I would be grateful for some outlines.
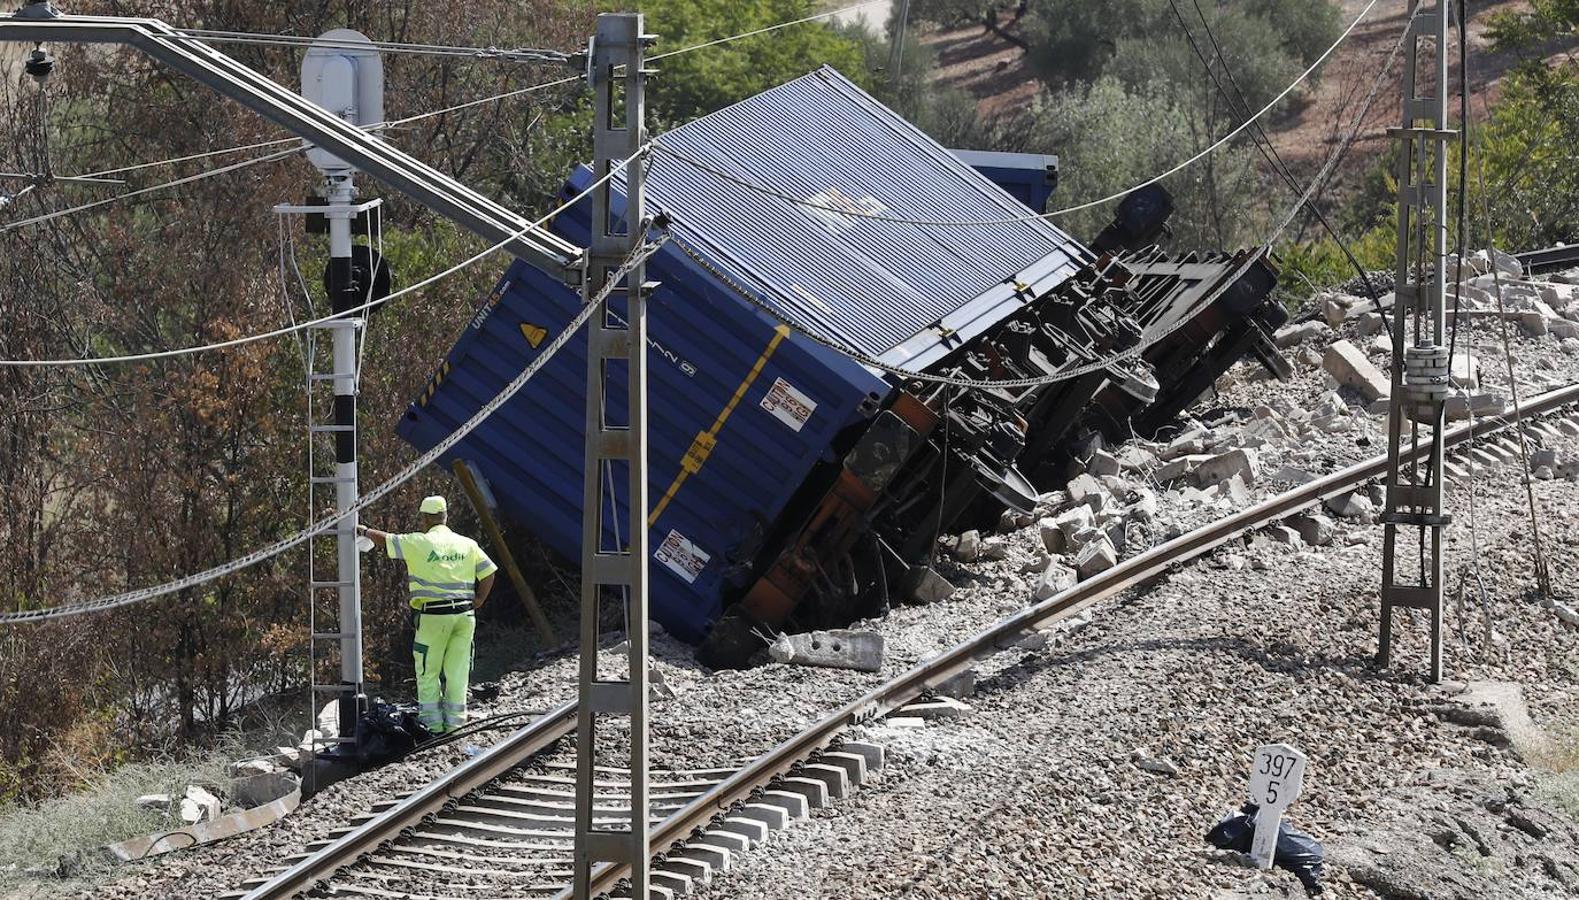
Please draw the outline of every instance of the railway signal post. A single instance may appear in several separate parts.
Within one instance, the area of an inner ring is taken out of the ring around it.
[[[645,266],[636,265],[588,323],[588,336],[581,574],[579,701],[576,744],[577,772],[573,892],[578,900],[589,898],[593,866],[600,863],[630,866],[630,897],[645,898],[649,895],[648,698],[648,581],[647,392]],[[640,13],[599,14],[589,56],[588,78],[594,95],[593,178],[601,179],[644,144],[644,48],[654,39],[642,33],[643,17]],[[644,240],[643,180],[645,160],[633,160],[627,167],[623,216],[615,209],[613,180],[602,182],[592,195],[590,254],[583,298],[593,298]],[[599,718],[624,715],[629,721],[629,830],[594,824]],[[606,598],[619,602],[627,632],[628,674],[624,679],[603,676],[598,665],[601,614]],[[622,381],[625,394],[623,422],[609,400]],[[621,511],[613,484],[622,479],[627,485],[625,510]]]
[[[1458,135],[1447,128],[1447,2],[1437,0],[1426,10],[1420,0],[1409,0],[1409,21],[1402,92],[1402,126],[1389,131],[1398,142],[1398,217],[1395,300],[1391,324],[1393,349],[1389,425],[1389,462],[1386,488],[1378,663],[1390,664],[1393,609],[1420,608],[1430,615],[1430,679],[1437,683],[1442,677],[1443,588],[1442,531],[1451,521],[1443,500],[1444,421],[1451,361],[1445,339],[1445,288],[1447,241],[1447,143]],[[1419,563],[1399,551],[1401,534],[1418,533]]]

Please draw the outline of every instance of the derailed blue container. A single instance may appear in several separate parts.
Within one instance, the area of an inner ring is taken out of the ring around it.
[[[898,365],[923,366],[1009,314],[1074,271],[1088,251],[1042,220],[971,229],[900,225],[809,209],[727,181],[658,152],[647,181],[649,210],[669,213],[674,240],[648,261],[647,278],[660,283],[649,302],[649,446],[652,572],[649,602],[653,617],[682,640],[700,641],[726,598],[751,584],[759,550],[820,462],[837,464],[840,450],[882,406],[892,388],[879,374],[799,335],[751,302],[763,304],[787,320]],[[830,205],[919,220],[1009,219],[1028,215],[1026,207],[832,70],[825,68],[677,129],[660,140],[696,159]],[[515,398],[464,439],[444,462],[460,457],[476,464],[511,517],[569,560],[580,559],[586,341],[578,335]],[[474,315],[466,331],[399,425],[399,434],[419,448],[430,448],[499,392],[581,308],[580,296],[549,275],[517,261]],[[585,202],[558,216],[551,227],[569,240],[585,245],[591,216]],[[576,191],[591,179],[582,168],[566,189]],[[613,477],[623,522],[622,471]],[[681,467],[690,452],[693,472]]]

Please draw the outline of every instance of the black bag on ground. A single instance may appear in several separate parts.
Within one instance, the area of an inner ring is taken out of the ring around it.
[[[394,704],[376,699],[362,715],[358,723],[358,758],[363,765],[379,765],[400,759],[431,737],[430,731],[419,721],[415,706]]]
[[[1323,872],[1324,848],[1314,838],[1293,828],[1285,819],[1280,823],[1274,859],[1274,865],[1291,871],[1311,894],[1321,894],[1323,889],[1319,880]],[[1226,816],[1206,834],[1206,840],[1217,848],[1248,853],[1251,849],[1255,828],[1256,804],[1246,803],[1239,814]]]

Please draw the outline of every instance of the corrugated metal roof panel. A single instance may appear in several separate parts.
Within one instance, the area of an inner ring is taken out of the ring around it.
[[[792,203],[728,182],[672,156],[656,152],[648,175],[648,203],[671,214],[679,231],[721,261],[767,288],[767,302],[792,322],[881,358],[908,341],[907,351],[884,358],[888,362],[918,364],[926,348],[909,340],[1029,270],[1066,277],[1088,253],[1075,241],[1044,219],[975,227],[912,225],[849,217]],[[889,217],[938,221],[1006,219],[1030,214],[1024,205],[833,70],[826,67],[663,134],[660,143],[747,182],[824,205],[844,205]]]

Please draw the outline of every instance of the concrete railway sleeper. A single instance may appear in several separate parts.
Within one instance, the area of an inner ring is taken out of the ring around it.
[[[1057,623],[1242,535],[1343,493],[1386,472],[1386,457],[1376,457],[1320,478],[1141,553],[1054,596],[1014,614],[854,700],[791,739],[738,768],[654,774],[652,840],[655,860],[652,897],[680,896],[729,867],[731,855],[749,850],[774,831],[845,795],[883,765],[882,747],[839,741],[845,729],[907,709],[925,715],[927,701],[974,664],[1032,632]],[[566,744],[575,724],[575,704],[564,704],[439,779],[320,844],[280,873],[253,881],[229,896],[265,900],[321,891],[327,896],[463,900],[507,888],[512,896],[568,898],[573,815]],[[1449,429],[1445,440],[1455,456],[1446,467],[1449,477],[1462,477],[1474,466],[1504,465],[1506,437],[1516,418],[1509,411],[1474,422],[1474,460],[1465,452],[1472,433],[1468,424]],[[1525,430],[1537,440],[1575,428],[1575,423],[1540,420],[1579,402],[1579,384],[1532,397],[1521,406]],[[599,816],[619,821],[629,797],[620,790],[622,769],[599,767]],[[599,894],[625,897],[622,866],[606,865],[594,871],[593,886]]]

